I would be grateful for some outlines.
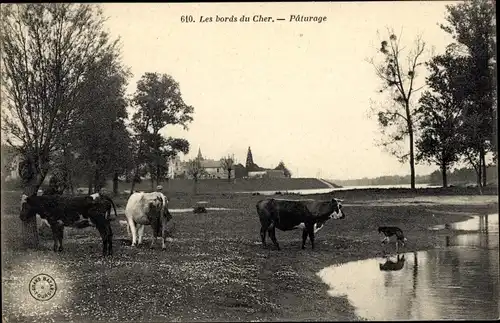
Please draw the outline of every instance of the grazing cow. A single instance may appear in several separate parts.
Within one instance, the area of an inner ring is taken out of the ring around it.
[[[109,222],[106,218],[101,205],[97,203],[89,196],[68,197],[56,195],[30,196],[23,195],[21,203],[22,207],[20,217],[24,221],[38,214],[40,218],[46,221],[49,225],[52,231],[54,240],[53,251],[63,251],[62,243],[64,226],[70,226],[78,228],[84,228],[92,225],[97,228],[101,236],[103,243],[103,256],[112,255],[112,230]]]
[[[145,225],[151,225],[153,233],[153,239],[151,245],[151,249],[154,245],[158,236],[162,236],[162,249],[166,249],[165,241],[167,232],[167,223],[172,217],[169,212],[167,205],[168,201],[165,195],[160,192],[153,192],[149,193],[141,192],[134,192],[129,198],[126,206],[125,213],[127,219],[129,235],[131,232],[132,238],[132,246],[140,245],[142,242]]]
[[[266,231],[268,232],[271,239],[279,251],[280,248],[275,235],[275,229],[277,228],[283,231],[287,231],[297,229],[303,229],[302,242],[302,249],[304,249],[307,236],[309,236],[313,250],[314,248],[314,234],[320,230],[328,219],[341,219],[345,217],[342,209],[341,200],[333,199],[324,201],[304,200],[290,200],[269,198],[259,201],[256,205],[261,224],[261,228],[260,233],[263,246],[266,247]]]

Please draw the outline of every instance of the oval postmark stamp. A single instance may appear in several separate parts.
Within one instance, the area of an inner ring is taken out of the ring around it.
[[[31,279],[29,285],[29,291],[32,297],[40,301],[47,301],[51,299],[55,294],[57,290],[57,286],[55,280],[50,276],[46,274],[38,274]]]

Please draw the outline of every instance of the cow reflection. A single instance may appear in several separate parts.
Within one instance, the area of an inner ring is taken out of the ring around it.
[[[389,256],[386,257],[386,262],[383,264],[379,264],[379,267],[380,271],[397,271],[401,270],[404,266],[405,260],[404,254],[400,256],[398,253],[396,260],[397,261],[391,260]]]

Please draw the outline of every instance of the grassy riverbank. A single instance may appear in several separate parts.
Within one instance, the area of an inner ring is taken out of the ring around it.
[[[429,226],[464,220],[474,214],[498,213],[496,190],[479,197],[470,189],[459,190],[425,191],[410,192],[406,190],[364,190],[335,192],[335,197],[344,198],[346,219],[329,222],[317,235],[316,250],[312,251],[308,242],[306,250],[300,250],[301,235],[299,231],[276,233],[282,250],[264,250],[260,244],[259,225],[254,205],[262,196],[227,194],[202,194],[196,196],[178,193],[169,195],[171,208],[183,208],[192,206],[199,201],[206,201],[210,207],[224,207],[233,209],[228,211],[210,211],[206,214],[173,213],[172,238],[166,251],[161,251],[159,244],[154,250],[149,249],[150,228],[145,229],[146,239],[143,247],[132,249],[124,226],[118,220],[113,223],[115,256],[102,260],[100,237],[95,229],[65,229],[64,253],[54,254],[50,249],[52,243],[50,234],[43,233],[41,250],[27,252],[19,246],[20,226],[18,218],[18,194],[3,194],[2,245],[4,300],[4,318],[9,322],[23,320],[67,320],[200,321],[303,320],[356,320],[353,309],[345,298],[331,297],[326,293],[328,288],[316,275],[319,270],[329,265],[381,255],[380,237],[375,229],[380,225],[397,225],[404,229],[409,239],[406,251],[423,250],[445,245],[445,236],[456,234],[448,230],[430,231]],[[27,288],[30,279],[40,271],[50,274],[58,284],[58,293],[51,301],[39,302],[29,296]],[[116,202],[124,207],[125,197],[118,197]],[[289,198],[302,198],[292,194]],[[319,194],[313,198],[327,197]]]

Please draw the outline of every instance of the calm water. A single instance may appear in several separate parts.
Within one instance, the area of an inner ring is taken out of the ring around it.
[[[360,317],[373,320],[421,320],[444,319],[499,319],[499,252],[498,213],[486,216],[476,217],[471,220],[448,226],[449,229],[471,231],[454,237],[445,237],[440,248],[427,251],[401,254],[398,259],[395,255],[388,258],[379,258],[347,263],[343,265],[324,268],[318,274],[329,287],[328,293],[333,296],[346,295]]]
[[[285,193],[289,193],[305,195],[310,194],[317,194],[328,193],[334,191],[339,191],[357,189],[373,189],[380,188],[378,189],[401,188],[410,188],[410,184],[402,184],[400,185],[382,185],[360,186],[348,186],[340,188],[333,188],[307,189],[283,190],[261,191],[253,191],[237,192],[235,193],[247,194],[254,193],[258,193],[262,195],[274,195],[278,191]],[[416,184],[416,188],[424,188],[441,187],[439,186],[434,186],[426,184]]]

